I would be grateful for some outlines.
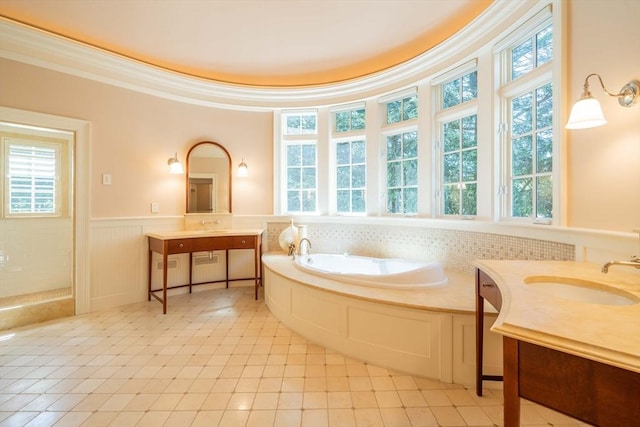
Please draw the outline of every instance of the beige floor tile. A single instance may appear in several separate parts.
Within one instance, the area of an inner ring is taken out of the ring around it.
[[[304,391],[304,378],[282,378],[281,392],[300,392]]]
[[[402,406],[402,403],[398,394],[395,390],[391,391],[376,391],[374,392],[379,408],[398,408]]]
[[[402,427],[412,427],[410,420],[404,408],[380,408],[380,413],[383,420],[385,426]]]
[[[225,410],[231,397],[232,393],[228,392],[212,392],[214,393],[209,393],[203,402],[201,410],[213,411],[212,410]]]
[[[252,410],[249,415],[246,427],[271,427],[274,425],[276,412],[275,410]],[[210,424],[205,427],[209,427],[216,424]]]
[[[351,396],[351,392],[339,391],[334,392],[328,392],[327,397],[328,404],[328,408],[353,408],[353,404]]]
[[[233,393],[230,398],[227,407],[228,410],[247,411],[251,409],[256,393]]]
[[[311,409],[302,411],[301,427],[328,427],[329,423],[328,418],[328,411],[325,409]]]
[[[374,392],[370,391],[366,391],[362,392],[355,391],[351,393],[353,405],[354,408],[377,408],[377,401]]]
[[[280,410],[279,408],[276,412],[274,423],[274,427],[301,427],[302,411],[300,410],[294,410],[290,409],[288,410],[284,409]]]
[[[163,427],[182,427],[191,425],[191,424],[197,415],[197,411],[173,411],[169,416],[163,425]]]
[[[348,378],[350,390],[353,391],[367,391],[372,390],[372,386],[370,378],[367,376],[349,376]]]
[[[323,376],[319,377],[306,377],[304,384],[304,391],[308,392],[317,391],[327,391],[327,377]]]
[[[303,392],[303,409],[327,409],[327,392]]]
[[[404,407],[424,407],[428,406],[426,401],[422,393],[418,390],[399,390],[398,393]]]
[[[143,411],[128,411],[124,412],[119,412],[117,416],[113,420],[111,424],[115,426],[124,427],[133,427],[137,425],[144,415],[146,413]]]
[[[277,409],[280,393],[257,393],[253,402],[252,410],[273,410]]]
[[[384,422],[378,408],[362,408],[354,410],[356,421],[357,427],[384,427]]]
[[[444,390],[422,390],[422,393],[426,401],[429,406],[451,406],[452,402]]]
[[[116,412],[93,412],[79,425],[83,427],[105,427],[110,426],[114,419],[117,417],[118,413]],[[140,427],[155,426],[162,425],[168,416],[170,412],[162,412],[162,414],[167,414],[162,418],[156,419],[162,423],[148,424],[143,423],[144,417],[140,420],[138,424]]]
[[[430,409],[426,407],[417,407],[413,408],[406,408],[406,412],[409,419],[412,427],[429,427],[438,426],[438,422]]]
[[[206,427],[217,426],[221,419],[224,413],[223,411],[199,411],[193,420],[191,427]]]
[[[42,412],[28,422],[24,427],[48,427],[52,426],[67,413],[65,412]]]
[[[455,407],[451,406],[438,406],[430,408],[432,411],[440,426],[465,426],[465,421]]]
[[[329,427],[356,427],[355,413],[353,409],[328,409]]]
[[[278,409],[302,409],[303,405],[303,392],[284,392],[280,394],[278,405]]]
[[[390,376],[374,376],[369,378],[370,379],[373,390],[379,391],[384,390],[396,390],[396,386]]]

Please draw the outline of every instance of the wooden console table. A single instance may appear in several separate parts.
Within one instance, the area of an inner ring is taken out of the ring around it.
[[[163,233],[147,233],[149,247],[148,266],[148,302],[153,297],[163,304],[163,315],[167,310],[167,289],[179,288],[188,286],[190,294],[193,286],[206,283],[216,283],[217,281],[198,283],[192,283],[192,252],[226,250],[226,269],[225,280],[218,282],[226,282],[226,287],[229,288],[229,282],[235,280],[248,280],[253,279],[255,283],[255,299],[258,300],[258,289],[261,284],[261,273],[262,237],[263,229],[248,229],[246,230],[220,230],[207,232],[201,231],[186,231]],[[228,258],[229,250],[236,249],[254,249],[254,260],[255,276],[251,278],[237,279],[229,279],[229,263]],[[168,255],[189,253],[189,283],[167,287],[167,275]],[[152,252],[162,254],[163,268],[162,289],[152,289]],[[157,292],[162,292],[162,297],[158,296]]]

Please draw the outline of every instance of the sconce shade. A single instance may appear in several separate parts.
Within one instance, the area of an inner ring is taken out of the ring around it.
[[[592,97],[584,97],[575,103],[571,111],[569,119],[566,125],[566,129],[582,129],[591,128],[607,124],[607,120],[605,118],[600,104],[598,100]]]
[[[619,104],[624,107],[631,107],[637,103],[640,96],[640,82],[635,80],[629,82],[623,86],[619,93],[612,93],[607,90],[600,75],[594,73],[588,75],[585,79],[583,87],[583,93],[580,100],[573,106],[568,122],[565,127],[568,129],[582,129],[595,127],[605,125],[607,122],[605,118],[600,104],[596,99],[592,97],[589,88],[589,77],[596,76],[602,89],[607,95],[618,98]]]
[[[241,163],[238,165],[237,176],[241,177],[245,177],[248,176],[248,167],[244,160],[242,159]]]
[[[183,174],[184,170],[182,165],[178,159],[177,157],[177,153],[175,153],[174,157],[172,157],[168,159],[169,173],[172,174]]]

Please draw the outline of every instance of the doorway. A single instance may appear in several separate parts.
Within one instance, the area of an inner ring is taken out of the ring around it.
[[[79,238],[86,240],[85,220],[86,216],[86,202],[78,199],[78,172],[84,175],[88,169],[77,171],[79,138],[86,142],[88,128],[85,122],[11,109],[0,108],[0,196],[0,291],[0,331],[29,324],[89,311],[87,301],[86,254],[78,254],[78,248],[87,246]],[[86,156],[86,150],[81,149],[82,156]],[[86,188],[81,186],[82,193],[86,193]]]

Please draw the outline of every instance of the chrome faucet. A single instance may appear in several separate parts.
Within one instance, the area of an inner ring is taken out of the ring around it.
[[[640,269],[640,258],[639,258],[635,256],[629,261],[610,261],[603,265],[601,272],[606,274],[611,266],[616,265],[629,266],[637,268],[635,269]]]
[[[305,255],[310,253],[311,245],[312,247],[311,243],[307,237],[300,239],[299,243],[298,254],[301,255]],[[303,242],[306,242],[307,244],[306,250],[304,251],[302,250],[303,246]]]

